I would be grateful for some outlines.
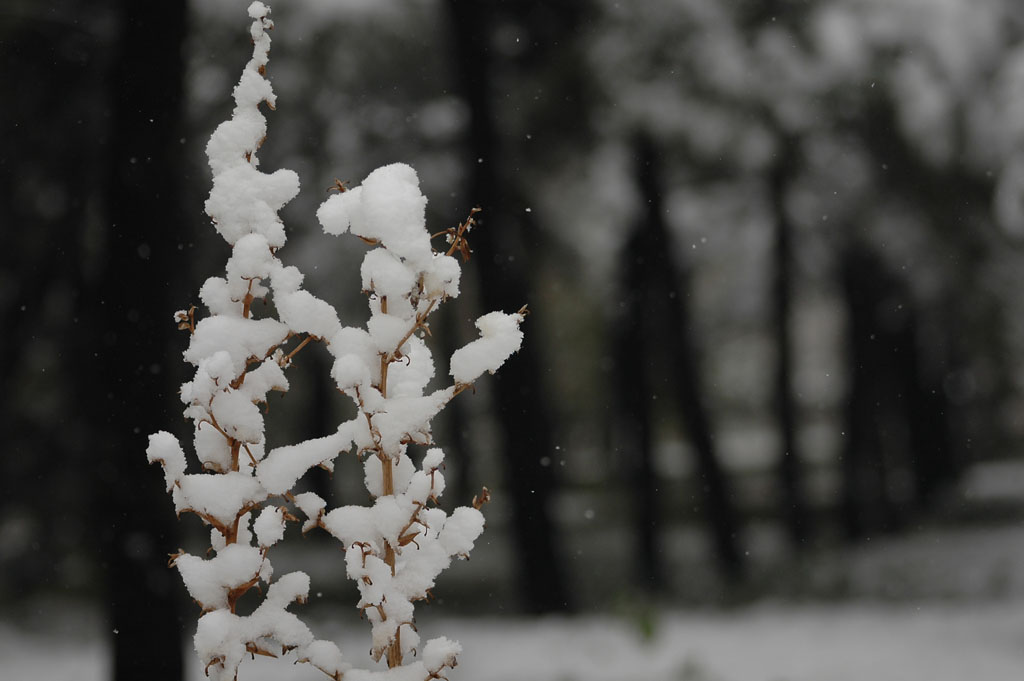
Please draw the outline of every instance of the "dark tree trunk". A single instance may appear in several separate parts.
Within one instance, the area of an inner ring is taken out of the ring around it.
[[[492,29],[487,6],[477,0],[448,0],[453,31],[452,42],[460,91],[470,110],[466,166],[472,176],[468,195],[483,209],[478,226],[469,237],[476,254],[481,284],[480,299],[484,309],[514,311],[531,300],[529,279],[524,268],[529,264],[525,232],[530,223],[520,217],[521,209],[513,216],[512,184],[503,175],[503,157],[490,92],[492,57],[489,44]],[[531,612],[547,612],[568,609],[569,600],[551,512],[555,483],[553,467],[543,465],[542,460],[553,455],[553,436],[548,394],[542,382],[537,342],[528,339],[520,351],[493,380],[510,501],[524,606]]]
[[[682,419],[697,457],[697,466],[707,517],[718,559],[723,572],[730,580],[740,578],[743,568],[743,562],[737,539],[738,524],[727,478],[718,460],[709,418],[702,396],[701,380],[697,366],[696,347],[691,330],[688,277],[678,271],[673,259],[671,241],[664,216],[662,180],[654,143],[647,134],[641,134],[636,141],[639,189],[647,211],[646,231],[651,261],[647,263],[656,300],[672,301],[663,317],[665,326],[662,332],[666,347],[670,350],[668,361]],[[658,314],[650,309],[647,314]]]
[[[865,519],[866,508],[874,501],[875,491],[871,483],[866,451],[871,447],[870,426],[874,412],[870,388],[873,348],[872,303],[865,285],[873,274],[864,271],[867,266],[865,258],[850,245],[842,254],[842,282],[847,315],[847,366],[848,386],[842,454],[842,524],[846,537],[850,540],[860,539],[870,530]]]
[[[904,377],[908,397],[909,427],[912,446],[915,490],[920,506],[927,507],[941,488],[955,479],[958,469],[952,453],[950,425],[948,421],[949,408],[943,384],[934,378],[934,367],[929,367],[922,355],[919,336],[922,328],[919,323],[914,325],[918,335],[912,338],[914,361],[905,362]]]
[[[912,305],[906,292],[888,272],[879,258],[861,245],[851,245],[843,254],[843,281],[848,320],[848,371],[850,386],[848,395],[843,454],[843,526],[848,539],[862,538],[873,531],[893,531],[905,524],[913,494],[901,481],[911,469],[915,452],[913,392],[919,388],[907,380],[908,373],[916,374],[916,370],[908,367],[918,361],[914,343]]]
[[[959,471],[952,454],[950,425],[948,416],[949,408],[944,387],[937,377],[944,374],[943,365],[948,355],[948,333],[937,323],[926,336],[921,312],[909,298],[903,305],[904,323],[897,329],[895,345],[899,348],[900,361],[892,370],[899,382],[906,425],[906,466],[912,477],[912,484],[907,496],[912,498],[912,505],[918,509],[928,508],[941,488],[953,481]],[[927,337],[931,347],[924,345]]]
[[[769,196],[775,223],[775,236],[773,252],[774,276],[772,291],[776,361],[774,380],[774,398],[781,443],[778,471],[782,504],[782,518],[793,546],[800,550],[805,544],[810,534],[808,509],[802,486],[801,461],[797,438],[797,418],[793,387],[793,364],[792,339],[790,330],[791,314],[793,257],[792,252],[792,225],[786,205],[787,192],[792,178],[796,171],[795,140],[783,140],[781,153],[769,175]]]
[[[927,160],[902,133],[895,102],[875,88],[862,115],[852,120],[851,131],[859,136],[865,149],[886,171],[879,183],[879,200],[906,205],[909,201],[931,230],[933,253],[943,252],[946,285],[922,316],[938,319],[938,339],[921,335],[922,351],[931,351],[935,344],[947,347],[942,358],[931,357],[926,368],[951,373],[981,365],[994,380],[988,391],[972,395],[969,399],[932,405],[943,412],[947,429],[944,449],[950,476],[956,476],[967,461],[970,440],[978,450],[989,450],[1005,443],[1007,434],[997,417],[1002,398],[1013,391],[1008,382],[1011,351],[1006,344],[1006,308],[984,284],[993,249],[1010,245],[990,216],[995,182],[990,173],[979,173],[966,162],[965,114],[959,110],[953,118],[954,151],[949,161],[938,165]],[[937,388],[944,378],[930,375],[929,379]]]
[[[73,389],[82,365],[73,345],[85,322],[77,312],[82,264],[89,254],[83,237],[95,223],[92,208],[98,184],[95,171],[105,124],[104,68],[110,59],[107,31],[109,8],[100,2],[85,0],[80,2],[22,3],[0,12],[0,56],[8,98],[0,109],[0,130],[4,131],[0,178],[0,222],[4,246],[0,254],[0,322],[5,330],[0,338],[0,430],[4,435],[3,455],[0,459],[0,478],[6,482],[0,504],[0,516],[29,515],[33,542],[5,542],[0,569],[4,576],[0,597],[31,598],[41,590],[58,589],[89,581],[88,571],[65,569],[75,560],[54,560],[55,555],[93,561],[98,551],[89,534],[95,520],[90,487],[82,482],[93,464],[80,397]]]
[[[174,382],[178,353],[171,350],[172,312],[186,300],[174,300],[174,267],[185,264],[180,246],[189,241],[181,209],[183,73],[182,49],[187,19],[184,1],[151,3],[123,0],[120,4],[120,42],[111,75],[111,104],[105,199],[108,227],[102,252],[105,259],[86,304],[93,335],[92,379],[90,407],[95,433],[97,503],[101,513],[101,540],[114,650],[113,676],[118,681],[142,679],[175,681],[182,677],[182,635],[179,611],[182,589],[176,574],[167,567],[167,554],[177,548],[175,517],[158,468],[146,464],[146,434],[181,423]]]
[[[653,389],[650,376],[657,359],[647,339],[651,337],[650,311],[658,293],[652,289],[650,264],[658,259],[659,244],[653,243],[648,225],[649,215],[644,215],[627,245],[624,264],[625,274],[620,308],[623,313],[614,320],[614,393],[619,424],[616,435],[617,450],[627,472],[633,503],[633,518],[637,579],[642,588],[652,592],[657,591],[665,585],[659,550],[660,512],[658,498],[658,482],[654,465],[653,442]]]

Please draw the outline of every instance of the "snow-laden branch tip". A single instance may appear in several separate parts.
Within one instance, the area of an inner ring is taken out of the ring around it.
[[[482,316],[475,323],[480,332],[480,338],[455,351],[450,358],[450,373],[457,384],[470,384],[485,372],[494,373],[513,354],[522,346],[523,334],[519,328],[524,316],[520,313],[508,314],[496,311]]]

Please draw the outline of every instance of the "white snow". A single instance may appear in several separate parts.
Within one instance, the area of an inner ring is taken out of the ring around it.
[[[452,397],[453,391],[450,387],[421,397],[401,397],[389,398],[385,401],[386,407],[371,416],[371,423],[379,435],[379,444],[382,450],[390,456],[396,456],[400,451],[401,443],[407,439],[414,442],[423,443],[430,443],[429,422]]]
[[[377,248],[368,252],[365,256],[360,270],[363,290],[368,291],[373,290],[379,295],[395,298],[411,294],[416,283],[414,274],[386,248]]]
[[[207,610],[227,608],[227,592],[251,580],[260,573],[263,560],[261,553],[256,547],[242,545],[237,543],[223,547],[214,557],[207,559],[185,554],[175,559],[175,565],[181,575],[190,595]]]
[[[454,665],[455,658],[461,651],[461,645],[444,637],[440,637],[429,641],[424,647],[423,654],[423,663],[430,670],[439,670],[444,667]]]
[[[349,667],[342,659],[342,655],[339,649],[333,642],[318,640],[307,645],[299,657],[300,661],[307,662],[327,674],[332,675],[338,672],[345,672]]]
[[[200,422],[195,426],[194,443],[197,457],[205,470],[212,470],[218,472],[223,472],[230,469],[231,461],[230,449],[224,436],[208,422]]]
[[[269,547],[283,539],[285,527],[284,510],[280,507],[266,506],[260,513],[253,525],[253,530],[257,538],[260,547]]]
[[[167,491],[171,490],[175,483],[182,478],[186,469],[186,463],[184,454],[178,441],[173,435],[164,430],[149,436],[149,446],[147,450],[147,458],[150,463],[160,462],[163,467]]]
[[[264,487],[270,494],[284,494],[312,467],[321,465],[333,470],[333,461],[339,453],[351,448],[355,423],[346,421],[338,429],[336,433],[319,438],[311,439],[298,444],[285,446],[273,449],[257,467],[257,476]]]
[[[469,507],[458,507],[452,514],[445,523],[438,536],[438,541],[449,555],[468,555],[472,548],[475,541],[480,535],[484,528],[484,516],[479,510]]]
[[[314,336],[322,338],[329,338],[335,335],[341,328],[337,314],[333,307],[324,301],[315,297],[307,291],[301,290],[293,292],[275,295],[275,301],[281,320],[296,332],[308,333]]]
[[[470,384],[486,371],[493,373],[521,346],[523,334],[519,327],[524,317],[520,314],[508,314],[496,311],[482,316],[475,323],[482,337],[453,352],[450,362],[450,372],[457,384]]]
[[[302,528],[303,534],[316,527],[322,516],[327,503],[320,496],[312,492],[304,492],[294,496],[294,500],[295,506],[308,517]]]
[[[318,211],[318,218],[327,233],[340,234],[348,230],[366,239],[378,241],[395,255],[418,269],[425,269],[433,258],[428,233],[424,230],[426,201],[420,191],[418,178],[414,170],[406,164],[397,163],[379,168],[368,175],[360,187],[329,197]]]
[[[222,474],[190,474],[182,476],[172,492],[177,512],[182,512],[187,508],[209,516],[224,525],[230,525],[243,507],[263,501],[268,493],[250,473],[239,471],[230,471]]]
[[[1006,681],[1019,678],[1024,665],[1024,600],[1009,601],[924,603],[897,606],[877,603],[800,605],[769,603],[727,612],[669,612],[655,616],[653,637],[647,641],[629,621],[613,617],[547,618],[538,620],[513,617],[451,618],[431,622],[430,627],[459,640],[466,651],[459,656],[459,667],[445,674],[453,681],[621,681],[865,681]],[[105,633],[95,626],[77,627],[63,634],[40,632],[12,622],[0,623],[0,651],[4,679],[68,679],[98,681],[108,678],[110,668]],[[244,681],[314,681],[325,676],[306,665],[293,665],[294,654],[281,660],[245,657],[238,677]],[[366,640],[355,624],[344,627],[321,623],[337,641]],[[189,655],[187,681],[205,681],[201,664]],[[323,650],[338,664],[341,658],[325,642],[305,651],[308,656]]]
[[[227,352],[233,367],[232,378],[242,373],[247,360],[252,357],[262,360],[271,348],[284,341],[289,331],[288,326],[274,319],[261,319],[257,320],[216,315],[200,320],[191,339],[189,347],[184,354],[185,359],[196,366],[205,358],[210,357],[221,351]]]
[[[237,440],[244,442],[258,442],[262,439],[264,423],[262,415],[259,409],[246,394],[238,391],[218,391],[214,396],[211,403],[210,412],[216,421],[228,435]]]

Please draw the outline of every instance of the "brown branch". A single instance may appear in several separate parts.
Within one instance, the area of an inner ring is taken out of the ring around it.
[[[322,339],[309,333],[302,342],[287,355],[283,359],[284,366],[286,366],[290,363],[292,358],[307,345],[314,340],[318,341]]]
[[[188,330],[192,336],[195,332],[195,316],[196,306],[193,304],[187,312],[180,312],[175,315],[175,318],[177,322],[177,328],[180,330]]]
[[[230,442],[234,439],[229,435],[220,427],[215,418],[211,410],[208,409],[207,412],[209,416],[209,420],[202,420],[212,426],[223,436]]]
[[[202,512],[190,507],[181,510],[178,514],[185,513],[192,513],[200,517],[203,521],[217,529],[222,535],[226,537],[228,533],[228,528],[209,514]]]
[[[237,472],[239,469],[239,455],[242,443],[238,440],[231,438],[230,443],[231,470]]]
[[[208,677],[210,667],[216,664],[223,666],[224,657],[218,656],[211,659],[209,663],[205,666],[204,671],[204,675]]]
[[[389,496],[394,494],[393,464],[390,458],[382,452],[378,452],[377,455],[381,463],[382,471],[382,496]]]
[[[391,458],[379,450],[377,454],[382,466],[382,492],[383,496],[394,495],[394,487],[393,466]],[[396,637],[388,646],[386,652],[388,668],[393,668],[402,664],[402,654],[400,646],[395,644],[399,640],[396,632]],[[385,550],[384,561],[390,568],[393,577],[396,573],[396,552],[391,543],[385,540]],[[382,619],[386,619],[382,609],[378,606]]]
[[[428,307],[421,313],[417,313],[415,323],[407,332],[397,344],[394,350],[386,355],[382,355],[382,370],[385,367],[384,360],[389,364],[401,357],[401,348],[412,336],[416,331],[422,328],[427,328],[425,324],[427,318],[433,310],[439,299],[435,297],[430,300]]]
[[[251,305],[255,299],[252,293],[252,288],[254,279],[250,278],[248,280],[247,292],[243,300],[243,317],[248,319],[250,315]]]
[[[247,443],[243,443],[243,447],[248,455],[251,461],[252,467],[256,467],[258,464]]]
[[[474,207],[464,222],[459,225],[452,240],[450,247],[446,253],[447,256],[451,256],[457,249],[465,261],[469,261],[471,252],[467,241],[465,235],[476,223],[474,216],[482,210],[480,207]]]
[[[491,496],[488,487],[483,487],[479,496],[475,495],[473,498],[472,503],[473,508],[479,511],[483,505],[491,501]]]
[[[254,586],[259,580],[259,575],[257,574],[250,580],[228,591],[228,605],[231,613],[235,613],[237,601]]]
[[[404,546],[408,541],[403,542],[402,539],[406,532],[410,530],[413,524],[419,523],[423,524],[419,518],[419,514],[423,507],[417,500],[412,503],[417,507],[404,527],[398,533],[400,546]],[[417,530],[412,536],[419,534]]]
[[[168,554],[169,558],[168,563],[168,568],[172,568],[176,566],[176,560],[187,553],[180,547],[177,552]]]
[[[421,533],[417,531],[409,534],[399,536],[398,541],[399,547],[404,547],[411,543],[416,543],[417,547],[419,547],[418,543],[415,542],[415,538]]]
[[[388,667],[393,668],[402,665],[401,634],[401,624],[396,628],[395,635],[386,650]]]
[[[348,191],[348,186],[347,188],[348,181],[342,181],[337,178],[335,178],[332,186],[327,189],[327,193],[330,193],[332,191],[337,191],[339,194]]]
[[[263,649],[258,647],[255,643],[251,642],[246,644],[246,651],[252,655],[254,660],[256,655],[260,655],[275,658],[279,657],[272,652]]]
[[[475,387],[473,383],[461,383],[455,385],[453,394],[451,399],[452,399],[463,392],[468,389],[475,392]]]
[[[382,397],[387,398],[387,388],[388,368],[391,361],[391,354],[380,354],[380,371],[381,375],[380,384],[380,390]],[[388,311],[388,303],[387,296],[382,296],[380,300],[380,307],[381,313],[386,315]],[[400,342],[399,347],[402,346]]]
[[[225,544],[232,544],[237,542],[238,528],[242,516],[258,508],[260,504],[256,502],[251,502],[244,505],[239,509],[231,526],[229,529],[229,534],[225,536]]]

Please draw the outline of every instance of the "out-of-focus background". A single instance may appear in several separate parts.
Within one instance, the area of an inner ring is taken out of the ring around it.
[[[1024,671],[1024,116],[1024,5],[1008,0],[279,0],[268,74],[278,95],[260,167],[297,170],[303,191],[282,213],[290,240],[280,256],[307,273],[306,287],[337,306],[345,324],[361,324],[367,315],[357,276],[363,245],[322,235],[313,214],[336,178],[355,185],[378,165],[401,160],[416,167],[438,232],[483,207],[460,297],[431,324],[441,375],[451,350],[475,335],[471,320],[485,311],[530,305],[525,350],[445,410],[434,436],[448,454],[447,509],[489,486],[488,529],[468,562],[453,564],[418,615],[423,633],[461,638],[466,650],[451,679],[670,680],[1009,679]],[[166,557],[180,546],[201,551],[203,530],[194,516],[176,520],[158,468],[145,464],[146,435],[160,428],[185,434],[176,387],[189,376],[171,313],[197,303],[200,283],[221,269],[228,252],[204,214],[206,138],[231,112],[230,92],[250,51],[245,1],[7,0],[0,9],[0,225],[0,348],[0,678],[201,679],[189,642],[198,614]],[[302,612],[356,662],[370,645],[335,541],[296,531],[272,556],[277,570],[306,569],[316,594]],[[267,422],[271,447],[329,432],[348,412],[327,381],[328,355],[312,347],[291,372],[292,391],[273,403]],[[332,477],[312,475],[302,483],[339,505],[366,501],[358,462],[346,455]],[[309,668],[244,664],[241,678],[317,678]]]

